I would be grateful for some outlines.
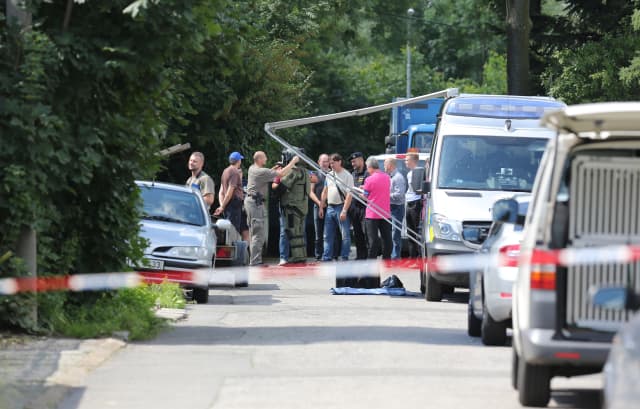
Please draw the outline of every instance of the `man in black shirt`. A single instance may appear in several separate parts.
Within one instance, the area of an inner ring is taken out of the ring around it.
[[[367,259],[367,241],[364,224],[365,214],[365,206],[356,200],[353,200],[349,209],[349,215],[351,223],[353,227],[354,235],[354,240],[356,248],[356,259]],[[354,186],[360,189],[369,175],[366,169],[362,152],[353,152],[349,158],[353,169],[352,174],[354,181]]]

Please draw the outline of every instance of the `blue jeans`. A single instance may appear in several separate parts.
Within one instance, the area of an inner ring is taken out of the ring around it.
[[[401,224],[402,226],[405,211],[404,204],[397,205],[391,204],[391,215],[394,220],[394,224],[397,224],[399,228],[393,227],[392,234],[392,243],[393,243],[391,255],[391,259],[396,259],[401,258],[402,245],[401,230]]]
[[[279,247],[279,251],[280,259],[288,261],[290,252],[289,241],[285,231],[286,221],[284,216],[284,212],[279,207],[279,212],[280,216],[279,218],[280,224]]]
[[[324,222],[325,218],[320,218],[318,213],[319,209],[318,205],[314,203],[313,210],[314,225],[315,233],[315,237],[314,250],[316,259],[320,259],[323,255],[323,248]]]
[[[341,251],[340,257],[344,260],[348,260],[351,246],[350,233],[350,225],[348,217],[343,221],[340,221],[340,214],[343,208],[343,205],[329,205],[326,209],[324,220],[325,218],[324,233],[324,248],[322,260],[324,261],[328,261],[332,260],[334,244],[337,228],[340,231],[342,240]]]

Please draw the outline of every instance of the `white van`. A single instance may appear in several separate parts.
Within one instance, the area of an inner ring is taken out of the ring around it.
[[[492,206],[497,200],[513,196],[515,192],[530,192],[548,139],[554,135],[553,131],[539,126],[539,119],[546,112],[563,108],[565,104],[548,97],[529,97],[462,94],[446,101],[443,105],[433,142],[430,165],[425,188],[427,199],[423,237],[426,242],[425,256],[429,258],[444,255],[473,252],[486,237],[492,221]],[[436,271],[429,271],[427,263],[421,263],[421,283],[427,301],[441,301],[443,293],[453,292],[456,287],[469,287],[469,271],[442,274]],[[466,228],[480,229],[480,234],[476,242],[465,242],[461,231]]]

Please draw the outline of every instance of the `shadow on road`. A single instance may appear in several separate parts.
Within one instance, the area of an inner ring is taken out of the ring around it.
[[[594,409],[598,409],[602,407],[601,396],[602,398],[602,393],[601,389],[556,389],[552,391],[552,400],[556,402],[556,407],[563,408],[573,408]]]
[[[255,327],[184,326],[181,325],[151,341],[144,344],[179,345],[288,345],[298,345],[331,342],[377,342],[381,341],[422,344],[445,345],[477,345],[478,341],[468,338],[464,329],[407,327],[391,326],[315,326]]]
[[[231,295],[224,295],[216,294],[209,296],[208,306],[209,305],[271,305],[280,303],[281,301],[277,299],[274,299],[272,295],[262,294]]]

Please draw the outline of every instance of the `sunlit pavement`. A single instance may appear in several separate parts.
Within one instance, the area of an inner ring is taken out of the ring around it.
[[[466,335],[466,293],[458,293],[442,303],[426,303],[421,297],[357,296],[333,296],[328,292],[333,280],[313,278],[299,278],[290,280],[253,284],[244,289],[212,288],[209,305],[191,305],[188,318],[151,342],[130,344],[88,377],[85,387],[75,389],[61,405],[60,409],[91,408],[383,408],[415,407],[436,408],[518,408],[517,394],[510,386],[510,347],[487,347]],[[599,407],[600,375],[579,378],[554,380],[551,407]],[[418,291],[418,276],[401,276],[409,291]]]

